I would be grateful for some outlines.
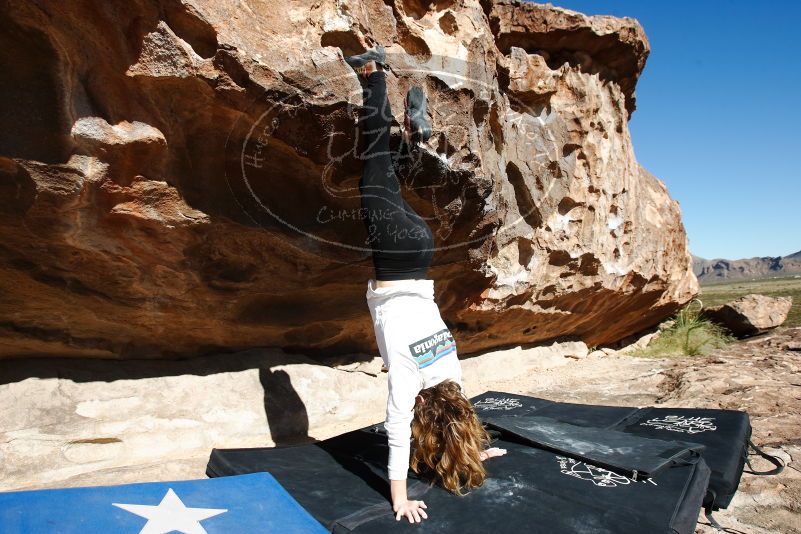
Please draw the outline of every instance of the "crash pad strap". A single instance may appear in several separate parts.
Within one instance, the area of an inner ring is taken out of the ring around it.
[[[770,471],[760,472],[755,471],[748,456],[747,455],[745,460],[750,470],[749,474],[769,476],[770,475],[775,475],[783,471],[785,464],[779,457],[771,455],[765,452],[760,447],[756,446],[749,438],[748,444],[758,455],[772,463],[776,467]]]
[[[517,416],[491,415],[484,418],[488,425],[517,436],[534,446],[620,473],[635,479],[639,477],[650,477],[667,467],[674,461],[698,455],[706,447],[696,443],[668,441],[642,437],[614,430],[572,425],[546,417],[533,415]]]
[[[709,522],[711,527],[716,530],[728,534],[743,534],[738,530],[734,530],[723,526],[714,518],[713,513],[713,503],[716,498],[714,490],[708,488],[707,492],[712,494],[712,498],[711,502],[703,507],[705,516]]]

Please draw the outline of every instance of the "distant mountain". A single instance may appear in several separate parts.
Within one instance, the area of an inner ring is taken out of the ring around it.
[[[760,278],[801,274],[801,251],[782,257],[758,257],[734,260],[722,259],[714,259],[708,260],[693,255],[693,270],[701,283],[729,279]]]

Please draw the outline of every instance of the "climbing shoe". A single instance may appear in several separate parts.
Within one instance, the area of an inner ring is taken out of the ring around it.
[[[361,72],[361,68],[371,60],[375,61],[376,65],[380,65],[385,71],[390,69],[386,59],[385,50],[383,46],[378,43],[375,48],[369,49],[365,52],[361,54],[349,56],[344,58],[347,63],[358,72]]]
[[[432,131],[431,125],[426,112],[426,96],[422,89],[418,86],[412,86],[408,91],[405,99],[406,113],[409,119],[409,136],[412,142],[425,142],[431,137]]]

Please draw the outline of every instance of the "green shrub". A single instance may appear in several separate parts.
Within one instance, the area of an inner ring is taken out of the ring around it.
[[[639,355],[650,356],[686,355],[693,356],[704,354],[712,350],[722,347],[735,340],[725,329],[699,316],[701,309],[693,309],[691,303],[686,306],[675,316],[673,324],[661,332]]]

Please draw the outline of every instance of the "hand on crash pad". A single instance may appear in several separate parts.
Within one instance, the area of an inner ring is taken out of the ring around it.
[[[402,516],[406,516],[410,523],[418,522],[418,523],[422,521],[421,517],[426,518],[428,517],[426,513],[423,509],[427,507],[422,500],[405,500],[394,505],[393,509],[396,513],[396,520],[400,520]]]
[[[505,455],[507,450],[501,448],[493,447],[481,452],[481,460],[483,461],[493,457]]]

